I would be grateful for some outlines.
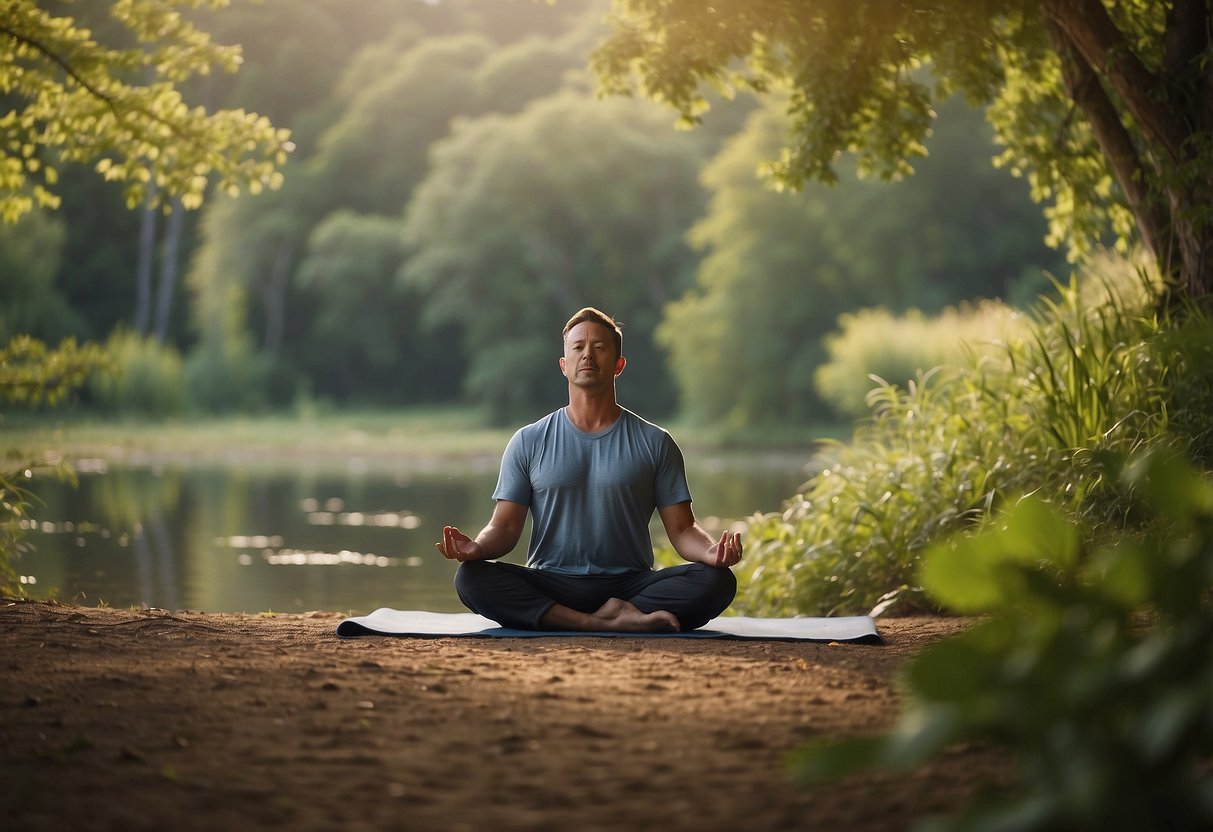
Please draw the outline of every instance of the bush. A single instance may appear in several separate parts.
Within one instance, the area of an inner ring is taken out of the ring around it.
[[[87,386],[93,401],[103,411],[122,415],[167,416],[179,414],[185,405],[185,392],[181,357],[174,348],[157,344],[154,340],[125,330],[116,330],[108,339],[106,348],[111,357],[111,365],[93,376]]]
[[[1209,590],[1213,583],[1213,484],[1170,454],[1140,455],[1117,479],[1128,489],[1140,492],[1150,508],[1149,533],[1098,549],[1084,545],[1082,531],[1037,497],[1021,501],[985,534],[933,548],[923,561],[922,582],[941,603],[985,619],[962,635],[930,647],[913,660],[905,674],[911,701],[896,728],[886,737],[821,744],[801,751],[794,765],[805,778],[815,783],[874,765],[906,771],[955,743],[967,742],[1005,751],[1015,766],[1014,781],[998,801],[975,806],[958,818],[932,823],[931,830],[1089,830],[1196,829],[1213,827],[1213,784],[1208,763],[1213,749],[1213,617],[1209,613]]]
[[[251,345],[242,344],[218,349],[202,348],[190,354],[185,363],[184,374],[188,392],[188,405],[193,410],[212,413],[258,411],[267,405],[266,385],[270,372],[268,360],[257,354]]]
[[[829,360],[816,370],[814,380],[818,394],[842,416],[859,417],[869,413],[867,397],[877,386],[887,383],[901,387],[939,366],[957,364],[970,359],[973,352],[982,355],[1004,351],[1007,343],[1022,338],[1027,318],[1019,311],[996,301],[983,301],[977,304],[948,308],[937,316],[927,317],[915,309],[899,317],[882,308],[870,308],[839,316],[839,331],[824,339]]]
[[[820,472],[778,512],[749,519],[737,607],[748,614],[829,613],[867,610],[882,600],[932,606],[921,594],[913,575],[926,546],[955,532],[980,530],[1008,497],[1033,491],[1081,524],[1085,537],[1116,537],[1141,523],[1141,503],[1133,491],[1107,473],[1119,456],[1161,445],[1180,448],[1195,459],[1209,459],[1213,417],[1213,348],[1207,315],[1197,306],[1168,311],[1151,282],[1127,262],[1107,259],[1095,263],[1083,283],[1057,287],[1057,297],[1043,300],[1030,316],[1024,339],[1009,341],[1001,353],[973,351],[967,361],[921,374],[904,388],[883,382],[868,398],[872,413],[847,446],[836,446]]]

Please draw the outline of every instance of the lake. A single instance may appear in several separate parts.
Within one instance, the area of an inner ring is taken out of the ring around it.
[[[86,605],[139,606],[219,612],[300,612],[320,609],[361,615],[381,606],[462,612],[451,584],[456,566],[433,549],[444,524],[453,524],[474,535],[490,517],[497,459],[481,459],[450,463],[345,461],[191,465],[148,464],[119,468],[99,460],[80,460],[78,487],[46,478],[35,480],[34,489],[42,503],[32,507],[26,540],[34,547],[13,564],[30,595]],[[757,512],[775,511],[807,478],[808,453],[688,456],[688,475],[697,516],[712,531]],[[523,561],[530,528],[510,560]],[[654,541],[665,541],[659,519],[653,518]]]

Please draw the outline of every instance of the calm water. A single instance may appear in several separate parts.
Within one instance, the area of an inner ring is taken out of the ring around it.
[[[28,540],[35,548],[14,563],[30,594],[88,605],[137,606],[228,612],[332,610],[360,615],[381,606],[462,611],[451,585],[455,567],[432,548],[444,524],[455,524],[474,535],[491,515],[496,463],[468,464],[441,469],[401,467],[390,470],[367,470],[365,465],[314,467],[160,467],[116,468],[84,461],[76,488],[47,479],[34,482],[43,505],[34,506]],[[772,511],[806,479],[804,459],[748,456],[688,460],[688,474],[698,517],[712,528],[759,511]],[[654,518],[654,540],[664,540],[659,521]],[[521,560],[529,530],[511,560]]]

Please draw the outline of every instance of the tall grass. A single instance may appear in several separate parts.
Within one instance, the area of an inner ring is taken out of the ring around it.
[[[1196,305],[1167,310],[1160,301],[1155,282],[1129,262],[1108,256],[1090,265],[1079,280],[1056,286],[1056,295],[1043,299],[1026,320],[1025,337],[1009,339],[1000,351],[972,350],[965,360],[922,373],[908,385],[881,384],[868,397],[871,414],[847,445],[836,445],[830,460],[804,490],[787,501],[781,512],[749,518],[737,609],[750,614],[863,612],[892,597],[905,607],[925,603],[912,578],[925,546],[952,532],[980,530],[1002,503],[1030,492],[1056,505],[1091,537],[1113,536],[1133,527],[1138,507],[1136,494],[1107,473],[1119,455],[1160,445],[1175,448],[1195,458],[1209,459],[1213,395],[1213,356],[1207,315]]]

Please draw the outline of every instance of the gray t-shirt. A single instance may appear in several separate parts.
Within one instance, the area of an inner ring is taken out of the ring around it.
[[[505,448],[494,498],[529,506],[533,519],[527,562],[530,567],[572,575],[615,574],[652,569],[654,559],[648,524],[656,509],[691,500],[681,451],[667,431],[624,409],[619,419],[604,431],[590,434],[576,428],[562,409],[518,430]]]

